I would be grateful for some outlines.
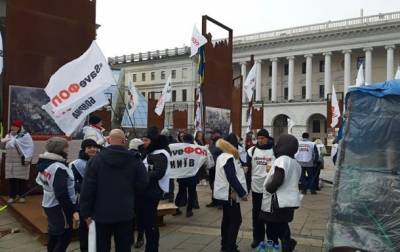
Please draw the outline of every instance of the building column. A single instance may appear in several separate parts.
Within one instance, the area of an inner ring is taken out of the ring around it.
[[[273,58],[271,59],[272,65],[272,72],[271,89],[271,101],[273,102],[277,102],[277,70],[278,64],[277,66],[278,60],[277,58]]]
[[[393,80],[394,78],[394,52],[395,46],[393,45],[387,45],[389,46],[385,46],[385,48],[387,51],[387,80]]]
[[[324,98],[327,99],[328,94],[332,92],[331,73],[331,58],[332,52],[326,52],[322,54],[325,56],[324,73]]]
[[[344,95],[346,94],[351,83],[351,50],[343,50],[342,52],[344,55]]]
[[[245,103],[247,99],[246,96],[246,94],[244,90],[244,85],[247,75],[247,64],[248,63],[244,62],[239,63],[241,64],[241,68],[242,82],[242,102]]]
[[[364,48],[365,56],[365,81],[366,85],[368,85],[372,83],[372,54],[373,48],[371,47],[369,48]]]
[[[287,57],[289,63],[288,66],[288,100],[290,101],[294,100],[294,61],[295,57],[294,56],[291,56]]]
[[[306,61],[306,99],[307,101],[311,101],[312,99],[312,56],[314,55],[310,54],[306,54],[308,55],[305,55]]]
[[[262,69],[261,60],[256,60],[256,93],[255,100],[257,101],[261,101],[261,73]]]

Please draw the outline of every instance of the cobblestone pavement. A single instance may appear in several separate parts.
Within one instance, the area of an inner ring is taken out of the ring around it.
[[[168,215],[165,219],[166,226],[161,227],[160,252],[175,251],[206,251],[210,252],[219,251],[220,247],[220,223],[222,216],[222,211],[214,208],[206,208],[205,205],[209,202],[211,195],[209,186],[205,185],[199,185],[198,190],[200,209],[194,211],[194,216],[190,218],[186,218],[184,214],[176,217]],[[323,251],[323,243],[330,206],[330,202],[333,186],[326,182],[321,191],[316,195],[306,194],[303,200],[302,207],[296,211],[294,221],[290,224],[293,237],[299,242],[296,251],[304,252]],[[47,249],[40,244],[36,235],[23,228],[21,224],[13,217],[9,211],[0,212],[0,230],[7,228],[19,228],[22,232],[5,236],[0,239],[0,251],[27,252],[38,252],[45,251]],[[238,243],[240,251],[251,251],[250,244],[252,240],[251,225],[251,200],[241,204],[243,220],[239,234]],[[321,177],[328,181],[333,181],[334,170],[330,160],[326,159],[326,168],[321,172]],[[68,251],[79,251],[79,243],[75,240],[69,247]]]

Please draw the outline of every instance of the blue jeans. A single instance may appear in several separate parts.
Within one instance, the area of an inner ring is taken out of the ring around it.
[[[316,181],[318,173],[317,172],[317,167],[313,166],[315,167],[302,167],[302,172],[300,180],[300,182],[302,186],[302,190],[306,191],[308,190],[312,191],[316,191],[317,187],[317,185]]]

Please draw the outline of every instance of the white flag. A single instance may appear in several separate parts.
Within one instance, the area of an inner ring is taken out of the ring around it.
[[[55,111],[52,106],[50,102],[42,106],[42,107],[50,116],[64,133],[69,136],[74,132],[90,113],[108,104],[109,101],[105,94],[101,91],[93,95],[90,95],[81,100],[76,102],[69,107],[62,110]]]
[[[169,76],[166,83],[165,84],[162,94],[159,98],[155,109],[155,113],[159,116],[162,114],[165,104],[165,102],[170,102],[172,98],[171,78],[171,75],[169,75]]]
[[[98,92],[103,91],[115,83],[115,80],[108,64],[104,56],[94,40],[89,48],[89,49],[78,58],[66,64],[56,71],[51,77],[48,84],[45,89],[46,94],[49,96],[51,106],[54,111],[62,111],[92,94]]]
[[[246,134],[252,131],[252,109],[250,106],[250,110],[247,120],[247,126],[245,134],[246,132]]]
[[[128,111],[130,115],[132,115],[136,109],[138,105],[139,101],[139,98],[136,87],[133,84],[129,79],[128,88]]]
[[[233,133],[233,128],[232,123],[230,123],[229,132],[229,134]]]
[[[287,118],[288,128],[288,133],[291,134],[292,134],[292,130],[295,125],[296,125],[294,121],[295,120],[290,119],[292,118]]]
[[[332,87],[332,94],[331,105],[332,117],[331,128],[335,128],[337,125],[339,121],[339,119],[341,115],[338,101],[336,96],[336,92],[333,84]]]
[[[398,66],[398,68],[394,78],[396,80],[400,80],[400,66]]]
[[[365,84],[364,75],[364,73],[363,64],[361,64],[358,70],[357,76],[356,79],[356,85],[357,87],[361,86]],[[333,97],[333,94],[332,95]]]
[[[3,54],[4,56],[3,50],[3,46],[1,32],[0,35],[0,74],[2,73],[3,67]]]
[[[191,53],[190,57],[191,57],[197,54],[199,48],[205,44],[207,43],[207,39],[201,34],[200,33],[197,28],[194,24],[193,31],[191,39]]]
[[[254,64],[247,76],[243,87],[248,100],[252,100],[253,93],[256,83],[256,64]]]

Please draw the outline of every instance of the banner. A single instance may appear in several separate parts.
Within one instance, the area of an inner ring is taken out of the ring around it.
[[[357,76],[356,79],[356,85],[357,87],[362,86],[365,84],[364,75],[364,73],[363,64],[361,64],[358,70]]]
[[[138,105],[139,101],[139,98],[136,87],[135,87],[131,81],[132,80],[129,80],[128,87],[128,111],[129,115],[132,115],[136,109]]]
[[[178,179],[179,178],[186,178],[195,176],[200,168],[201,167],[206,164],[207,166],[214,165],[210,164],[208,160],[211,156],[208,151],[207,147],[192,144],[184,143],[175,143],[169,145],[171,152],[171,161],[170,159],[171,168],[169,174],[168,174],[170,178]]]
[[[190,57],[191,57],[197,54],[199,48],[205,44],[207,43],[207,39],[201,34],[200,33],[197,28],[196,25],[194,25],[191,40],[191,53]]]
[[[62,110],[55,111],[52,106],[50,102],[42,106],[42,107],[50,116],[64,133],[69,136],[75,131],[89,114],[94,111],[108,104],[109,101],[105,94],[101,91],[93,95],[90,95],[83,100],[76,102],[69,107]]]
[[[252,100],[254,90],[256,83],[256,64],[254,64],[246,78],[245,82],[243,87],[246,95],[249,101]]]
[[[4,58],[3,54],[4,56],[3,50],[3,46],[1,32],[0,35],[0,74],[2,73],[3,67],[3,56]]]
[[[166,83],[165,84],[162,94],[159,98],[157,103],[156,105],[155,112],[159,117],[162,113],[165,105],[165,102],[170,102],[172,99],[172,94],[171,79],[171,75],[169,75],[169,76]]]
[[[335,128],[337,125],[339,121],[339,119],[341,115],[338,101],[336,96],[336,92],[333,84],[332,87],[332,96],[331,103],[332,117],[331,128]]]
[[[94,40],[88,50],[78,58],[66,64],[56,71],[51,77],[48,84],[45,89],[46,94],[50,97],[50,105],[54,111],[61,111],[71,107],[79,101],[97,92],[103,91],[115,83],[115,80],[108,64],[104,56]]]

